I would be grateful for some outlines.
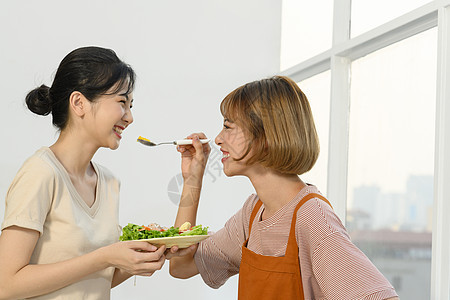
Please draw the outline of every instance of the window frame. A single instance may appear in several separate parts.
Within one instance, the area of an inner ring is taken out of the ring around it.
[[[331,49],[317,55],[279,73],[291,77],[296,83],[331,69],[329,140],[327,186],[327,196],[333,200],[334,209],[344,223],[346,219],[347,201],[347,183],[349,136],[350,90],[351,73],[350,69],[352,61],[395,43],[432,28],[438,27],[436,106],[435,141],[434,185],[432,241],[431,299],[450,299],[450,230],[450,218],[446,218],[446,212],[450,212],[450,201],[444,201],[450,198],[450,185],[446,185],[450,180],[450,155],[444,155],[450,152],[450,0],[435,0],[414,10],[353,38],[350,38],[351,10],[351,0],[335,0],[333,11],[333,39]]]

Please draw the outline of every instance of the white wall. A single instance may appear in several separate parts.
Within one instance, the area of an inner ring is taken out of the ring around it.
[[[134,106],[135,123],[125,131],[121,146],[117,151],[100,150],[94,159],[112,170],[122,180],[120,224],[157,222],[164,225],[172,224],[178,207],[169,199],[167,191],[170,180],[179,173],[180,157],[173,147],[167,146],[152,149],[142,146],[135,141],[139,134],[157,141],[184,137],[192,132],[203,131],[212,139],[220,131],[222,121],[218,104],[226,94],[241,84],[275,74],[279,69],[281,0],[173,1],[151,1],[147,0],[123,1],[90,1],[84,0],[73,2],[53,0],[27,1],[0,1],[0,79],[2,111],[2,130],[0,164],[0,223],[4,214],[4,200],[8,186],[23,161],[43,145],[52,145],[58,134],[51,124],[51,117],[34,116],[24,105],[24,97],[28,91],[43,83],[49,85],[60,61],[70,51],[80,46],[97,45],[114,49],[121,58],[134,67],[138,75]],[[166,299],[234,299],[237,294],[237,276],[219,290],[213,290],[203,284],[200,277],[185,281],[170,278],[166,264],[164,269],[149,278],[138,278],[136,287],[131,279],[112,291],[112,299],[144,299],[162,297]],[[217,231],[231,215],[239,209],[252,189],[248,181],[242,178],[226,178],[220,169],[220,160],[213,151],[205,179],[198,221]]]

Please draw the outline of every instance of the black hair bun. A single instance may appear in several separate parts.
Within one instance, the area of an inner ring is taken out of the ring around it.
[[[51,103],[49,95],[49,87],[43,84],[39,87],[29,92],[26,97],[26,102],[27,106],[33,113],[44,116],[49,114],[51,111]]]

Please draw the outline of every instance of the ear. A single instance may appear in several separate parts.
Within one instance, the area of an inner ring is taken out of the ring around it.
[[[88,107],[87,102],[88,101],[84,96],[83,94],[77,91],[73,91],[75,92],[72,92],[69,98],[69,104],[70,108],[77,117],[83,118],[86,113]]]

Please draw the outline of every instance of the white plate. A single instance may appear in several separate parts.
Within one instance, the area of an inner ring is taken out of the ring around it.
[[[190,236],[183,236],[165,237],[161,238],[141,239],[137,241],[146,241],[156,246],[159,246],[164,245],[168,248],[171,248],[173,246],[177,246],[180,248],[186,248],[190,246],[191,245],[196,244],[203,240],[207,239],[210,235],[194,235]]]

